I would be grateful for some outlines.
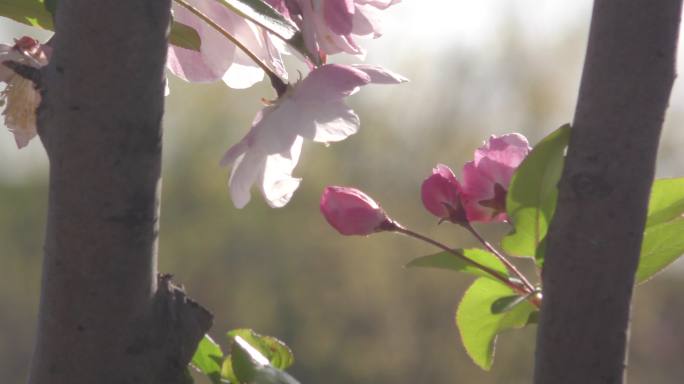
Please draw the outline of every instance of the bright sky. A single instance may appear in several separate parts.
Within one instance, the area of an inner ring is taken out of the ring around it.
[[[514,12],[527,27],[527,32],[539,38],[553,37],[564,31],[569,27],[589,19],[591,0],[547,0],[541,1],[533,0],[404,0],[389,10],[386,36],[399,36],[407,42],[425,44],[431,47],[438,48],[444,44],[458,43],[473,46],[497,38],[497,25],[501,24],[504,15]]]

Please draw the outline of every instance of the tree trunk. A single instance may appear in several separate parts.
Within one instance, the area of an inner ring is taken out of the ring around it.
[[[59,0],[55,20],[54,52],[49,65],[42,70],[40,86],[43,98],[38,114],[39,132],[50,161],[50,190],[37,339],[29,379],[30,384],[157,383],[180,383],[185,381],[186,367],[200,338],[210,326],[212,315],[191,301],[165,277],[157,278],[157,248],[164,92],[164,70],[170,14],[170,0]]]
[[[595,0],[586,59],[567,157],[561,180],[557,210],[549,230],[543,278],[544,295],[538,332],[535,374],[536,384],[565,384],[624,383],[630,304],[645,222],[650,189],[653,179],[658,142],[675,75],[674,64],[682,0]]]

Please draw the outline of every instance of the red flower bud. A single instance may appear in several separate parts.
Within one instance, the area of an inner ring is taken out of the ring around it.
[[[390,229],[393,223],[378,204],[371,198],[361,191],[353,188],[336,186],[327,186],[323,192],[320,203],[320,210],[330,225],[343,235],[368,235],[376,232]]]
[[[448,167],[439,163],[433,170],[433,174],[424,181],[421,188],[421,195],[423,203],[426,209],[434,215],[443,219],[451,221],[455,223],[466,223],[467,221],[464,207],[461,201],[461,187],[452,170]]]

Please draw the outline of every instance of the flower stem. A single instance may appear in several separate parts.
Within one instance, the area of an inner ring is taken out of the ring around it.
[[[488,242],[474,227],[468,223],[461,225],[465,228],[506,266],[507,270],[521,280],[525,286],[530,292],[534,292],[535,288],[527,278],[519,271],[515,265],[511,263],[505,255]]]
[[[391,229],[392,231],[412,237],[428,243],[454,255],[459,258],[477,268],[489,274],[493,277],[512,289],[518,293],[527,295],[534,292],[534,287],[530,291],[528,286],[521,286],[513,282],[499,272],[481,264],[476,261],[469,258],[455,250],[435,240],[398,225],[397,225]],[[529,300],[539,308],[539,304],[533,299]]]
[[[286,86],[282,79],[264,62],[252,52],[247,47],[228,31],[216,23],[207,15],[197,8],[190,4],[185,0],[172,0],[189,11],[205,22],[233,43],[249,57],[253,61],[268,75],[276,90],[280,87]]]

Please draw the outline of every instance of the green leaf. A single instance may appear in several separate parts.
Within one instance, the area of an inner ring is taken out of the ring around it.
[[[294,361],[294,357],[292,352],[288,346],[283,342],[274,337],[261,335],[250,329],[236,329],[228,332],[227,335],[229,338],[234,339],[239,336],[266,357],[270,364],[279,369],[285,369],[292,365]]]
[[[232,355],[228,355],[230,356],[224,360],[221,370],[221,375],[222,379],[224,379],[234,384],[238,384],[239,382],[234,372],[232,364]]]
[[[42,0],[44,1],[44,5],[47,11],[53,15],[54,16],[56,9],[57,4],[57,0]]]
[[[451,253],[445,251],[438,253],[417,258],[405,265],[406,268],[419,267],[444,269],[467,273],[482,277],[492,278],[490,274],[485,272]],[[500,273],[505,276],[509,276],[505,266],[494,254],[484,250],[475,248],[473,249],[456,249],[456,251],[473,260]]]
[[[520,304],[526,301],[527,296],[513,295],[503,297],[496,300],[492,303],[490,310],[492,314],[498,314],[510,311]]]
[[[240,336],[236,336],[232,345],[230,358],[231,360],[233,372],[239,383],[247,383],[252,382],[256,374],[256,367],[268,364],[268,359],[262,354],[242,338]]]
[[[232,348],[231,359],[232,370],[238,383],[263,384],[300,384],[293,377],[269,363],[267,357],[258,350],[239,335],[235,335]]]
[[[256,384],[300,384],[297,380],[286,372],[275,368],[271,366],[265,366],[261,367],[258,367],[254,376],[253,383]]]
[[[497,314],[492,313],[492,306],[498,300],[514,295],[513,289],[491,279],[479,278],[466,291],[458,307],[456,315],[456,323],[460,333],[463,344],[468,354],[478,366],[485,370],[489,370],[493,362],[496,337],[498,333],[508,329],[519,328],[525,326],[536,309],[533,305],[526,301],[516,306],[509,311]]]
[[[44,29],[53,30],[53,20],[52,15],[48,9],[52,5],[48,0],[47,4],[44,0],[2,0],[0,3],[0,16],[6,17],[16,21],[30,26],[39,27]]]
[[[284,40],[288,40],[292,38],[299,32],[299,28],[291,21],[285,17],[263,0],[216,0],[233,12],[263,27]]]
[[[674,220],[646,228],[642,244],[639,264],[636,274],[636,279],[637,283],[643,283],[652,277],[657,273],[679,258],[684,252],[684,218]]]
[[[676,218],[680,216],[684,213],[684,178],[674,178],[672,179],[662,179],[656,180],[652,186],[648,209],[647,227],[659,224]]]
[[[263,0],[216,0],[233,12],[261,26],[275,35],[279,37],[304,56],[309,58],[315,65],[321,65],[321,59],[316,55],[307,49],[301,32],[295,24],[276,10]]]
[[[196,51],[199,51],[201,46],[201,39],[197,31],[193,28],[187,25],[174,20],[171,26],[171,29],[169,37],[169,43],[179,47]]]
[[[191,363],[198,371],[208,376],[214,384],[220,383],[221,375],[221,367],[223,359],[223,353],[219,345],[213,341],[209,335],[205,335],[203,339],[201,340],[193,357]]]
[[[570,137],[570,126],[566,124],[555,131],[539,142],[521,164],[513,176],[508,190],[506,203],[507,213],[514,226],[513,231],[503,238],[501,245],[507,253],[517,256],[535,256],[540,264],[543,259],[543,250],[538,251],[539,245],[544,239],[555,209],[558,191],[557,185],[561,174],[564,158],[564,151]]]

